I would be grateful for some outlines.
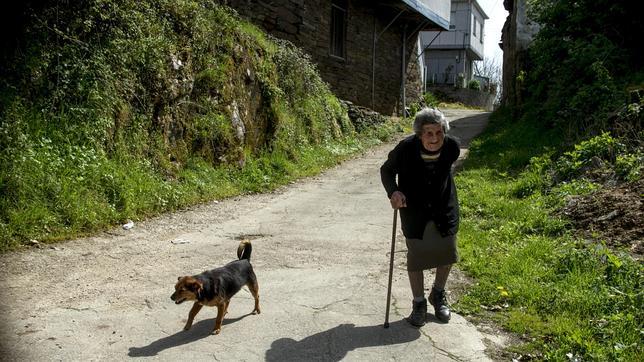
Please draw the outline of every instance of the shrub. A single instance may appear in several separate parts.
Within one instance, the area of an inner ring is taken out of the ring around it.
[[[629,181],[634,181],[640,179],[642,175],[642,171],[644,167],[644,153],[640,152],[624,154],[617,155],[615,162],[615,171],[617,176],[624,180]]]
[[[427,92],[423,94],[423,100],[426,106],[435,107],[433,108],[437,107],[440,102],[440,100],[437,96],[430,92]]]
[[[623,146],[614,138],[609,133],[605,132],[600,135],[581,142],[575,146],[573,151],[566,152],[557,160],[555,168],[560,179],[564,180],[568,180],[580,175],[587,167],[593,167],[591,163],[595,163],[594,167],[600,167],[603,162],[614,163],[617,153],[623,150]]]
[[[531,158],[529,163],[513,184],[512,193],[515,197],[525,198],[537,193],[546,194],[553,192],[560,196],[587,193],[597,188],[596,182],[617,179],[628,181],[634,181],[641,178],[644,161],[644,156],[640,150],[629,152],[626,146],[613,137],[607,132],[574,145],[573,149],[557,156],[552,150]]]

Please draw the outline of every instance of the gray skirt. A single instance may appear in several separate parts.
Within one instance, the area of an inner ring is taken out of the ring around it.
[[[441,235],[433,221],[429,221],[426,225],[424,230],[423,239],[406,239],[407,251],[407,271],[420,271],[437,267],[454,264],[458,261],[458,256],[456,235],[452,235],[444,237]]]

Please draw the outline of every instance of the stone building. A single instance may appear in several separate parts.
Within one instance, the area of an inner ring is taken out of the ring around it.
[[[412,54],[416,52],[419,31],[445,29],[449,26],[450,0],[235,0],[220,0],[219,2],[236,9],[238,13],[274,36],[291,41],[310,55],[317,66],[322,78],[329,84],[332,90],[339,98],[370,108],[387,115],[398,113],[402,109],[407,80],[406,74],[421,76],[419,71],[407,69],[411,62],[416,62],[418,58]]]

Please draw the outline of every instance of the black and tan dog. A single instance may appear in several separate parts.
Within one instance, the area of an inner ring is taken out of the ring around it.
[[[212,334],[220,334],[223,317],[226,313],[230,300],[244,285],[248,287],[255,300],[255,305],[252,314],[260,314],[258,287],[257,279],[250,262],[252,247],[250,241],[245,240],[240,243],[237,252],[238,260],[233,261],[221,267],[192,276],[179,277],[175,287],[175,291],[170,297],[177,304],[187,301],[195,301],[189,313],[188,320],[183,330],[187,330],[191,328],[194,318],[203,306],[216,306],[218,310],[214,328]]]

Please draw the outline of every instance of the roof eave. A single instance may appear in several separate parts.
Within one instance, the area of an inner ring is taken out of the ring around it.
[[[485,20],[489,19],[489,17],[485,12],[478,2],[479,1],[474,0],[473,3],[477,9],[478,9],[482,16]]]
[[[449,30],[449,20],[442,17],[421,2],[416,0],[402,0],[405,4],[424,17],[435,24],[439,27],[445,30]]]

